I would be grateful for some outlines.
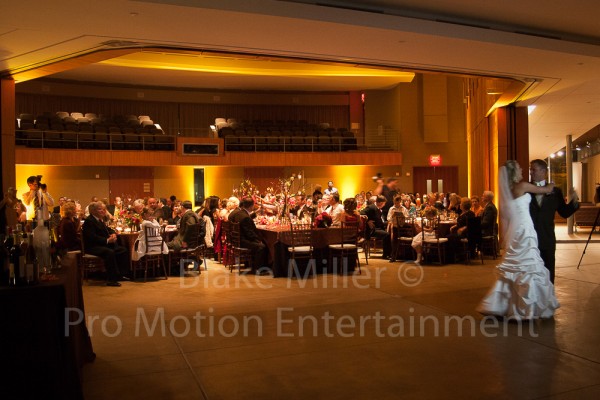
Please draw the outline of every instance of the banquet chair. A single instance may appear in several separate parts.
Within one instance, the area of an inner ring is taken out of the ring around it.
[[[169,249],[168,258],[168,269],[169,273],[173,273],[172,267],[174,262],[179,263],[183,260],[190,260],[199,261],[198,254],[198,248],[200,244],[200,238],[201,222],[197,223],[186,228],[192,230],[189,235],[190,239],[186,244],[187,246],[176,251],[175,249]],[[179,275],[182,276],[184,272],[180,265]]]
[[[398,212],[393,215],[396,227],[393,230],[394,237],[392,238],[393,244],[393,249],[390,263],[398,259],[403,260],[415,260],[415,251],[412,245],[413,238],[416,234],[416,230],[414,226],[414,222],[411,220],[406,218],[402,212]]]
[[[311,259],[313,259],[312,230],[312,224],[291,224],[290,236],[291,240],[291,245],[286,249],[290,257],[288,263],[288,278],[293,276],[294,267],[298,271],[296,259],[308,259],[307,269],[311,264]],[[316,275],[316,265],[313,261],[313,274]]]
[[[333,266],[333,259],[340,260],[342,266],[344,265],[343,260],[351,256],[355,259],[360,274],[362,273],[360,263],[358,256],[358,243],[359,221],[353,222],[342,222],[340,230],[340,242],[328,245],[329,255],[329,265]],[[339,270],[346,272],[343,267]]]
[[[251,250],[249,248],[245,248],[241,246],[241,236],[239,223],[231,222],[230,220],[230,240],[229,244],[230,252],[230,258],[231,256],[229,267],[231,273],[237,264],[238,272],[241,272],[242,263],[246,263],[246,265],[252,269],[253,257]]]
[[[80,268],[83,280],[86,281],[88,280],[88,273],[93,272],[106,272],[105,265],[103,259],[97,256],[85,253],[84,239],[80,237],[81,247],[81,251],[78,255]]]
[[[220,239],[221,245],[220,252],[218,253],[219,261],[227,268],[229,265],[230,259],[229,255],[230,247],[230,221],[222,219],[220,222]]]
[[[426,263],[433,257],[437,257],[437,260],[440,265],[444,265],[446,258],[446,247],[448,242],[448,238],[442,237],[441,238],[440,231],[439,217],[428,219],[424,217],[422,220],[422,227],[428,227],[435,233],[435,237],[425,236],[426,228],[421,229],[423,237],[422,246],[423,256]]]
[[[475,217],[467,220],[467,237],[469,245],[469,257],[479,255],[483,265],[483,253],[481,250],[482,239],[481,224],[481,217]]]
[[[498,225],[496,222],[493,229],[492,235],[488,235],[482,236],[481,241],[480,252],[482,253],[482,257],[485,255],[491,255],[494,260],[497,258],[498,254],[499,247],[498,242]]]
[[[360,215],[361,221],[359,224],[358,242],[357,240],[358,247],[362,249],[365,258],[365,262],[368,266],[368,259],[370,255],[370,244],[369,240],[366,236],[366,230],[368,227],[367,222],[369,218],[365,215]]]
[[[367,251],[370,258],[371,252],[379,252],[379,249],[383,250],[383,239],[375,236],[373,235],[369,235],[367,242],[368,249]],[[375,225],[373,221],[372,221],[365,221],[366,229],[370,232],[374,231]],[[378,248],[378,244],[380,245]]]
[[[168,275],[165,264],[163,255],[164,239],[164,232],[161,232],[161,227],[145,226],[145,253],[137,264],[138,265],[143,265],[144,271],[144,282],[147,281],[148,268],[151,267],[155,277],[156,275],[156,268],[160,269],[162,267],[165,279],[168,279]],[[133,280],[136,280],[136,271],[139,267],[135,265],[133,267]]]

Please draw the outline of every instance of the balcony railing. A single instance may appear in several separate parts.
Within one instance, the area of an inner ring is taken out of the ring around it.
[[[149,150],[172,151],[175,149],[176,138],[165,134],[113,133],[58,131],[26,130],[18,130],[16,133],[16,145],[25,146],[31,148],[74,149],[120,150]]]

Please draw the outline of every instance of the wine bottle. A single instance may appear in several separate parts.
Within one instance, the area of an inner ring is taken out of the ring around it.
[[[20,243],[16,232],[13,236],[13,242],[12,246],[10,250],[10,264],[13,268],[12,273],[13,277],[11,279],[13,285],[19,286],[23,284],[22,274],[22,264],[24,262],[24,258],[22,257]]]
[[[27,247],[25,255],[25,259],[26,283],[29,285],[37,284],[39,280],[39,270],[36,257],[35,250],[33,244],[33,235],[29,234],[27,237]]]
[[[10,259],[9,250],[11,245],[9,240],[7,236],[2,235],[2,245],[0,245],[0,285],[5,285],[9,284],[9,269]]]

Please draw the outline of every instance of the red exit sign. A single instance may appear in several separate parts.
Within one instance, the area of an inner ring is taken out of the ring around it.
[[[440,166],[442,161],[441,155],[437,154],[433,155],[430,155],[429,158],[429,165],[432,166]]]

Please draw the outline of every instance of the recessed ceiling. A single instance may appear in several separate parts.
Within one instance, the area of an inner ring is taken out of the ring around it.
[[[378,89],[389,89],[400,83],[413,81],[414,73],[401,71],[397,69],[372,68],[351,64],[310,62],[279,58],[219,54],[215,55],[198,52],[163,52],[142,50],[57,74],[53,74],[51,78],[85,81],[108,82],[132,85],[178,87],[210,89],[269,90],[341,91]]]

